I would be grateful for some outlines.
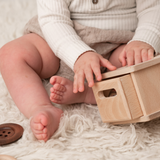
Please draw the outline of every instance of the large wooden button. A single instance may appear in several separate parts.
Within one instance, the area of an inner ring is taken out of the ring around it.
[[[8,123],[0,125],[0,146],[3,145],[9,144],[14,142],[21,138],[24,130],[21,125],[11,123]]]
[[[10,156],[6,155],[0,155],[0,160],[16,160],[16,159]]]
[[[98,2],[98,0],[92,0],[93,4],[97,4]]]

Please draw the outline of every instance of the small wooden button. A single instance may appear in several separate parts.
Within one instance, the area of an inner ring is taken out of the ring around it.
[[[98,2],[98,0],[92,0],[93,4],[97,4]]]
[[[9,144],[14,142],[21,138],[24,130],[21,125],[11,123],[8,123],[0,125],[0,146],[3,145]]]
[[[0,160],[16,160],[16,159],[10,156],[6,155],[0,155]]]

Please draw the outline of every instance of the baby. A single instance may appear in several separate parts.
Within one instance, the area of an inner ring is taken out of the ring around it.
[[[94,75],[97,81],[101,81],[102,77],[100,68],[104,67],[110,70],[114,70],[117,68],[128,65],[129,66],[143,62],[152,59],[154,55],[160,53],[160,0],[145,1],[139,0],[111,0],[37,0],[39,24],[44,37],[37,33],[33,33],[27,34],[7,44],[0,49],[0,71],[8,89],[15,103],[21,112],[28,118],[32,118],[30,124],[33,133],[37,139],[47,141],[54,133],[58,128],[63,111],[53,106],[51,102],[62,104],[67,104],[80,103],[84,102],[90,104],[96,104],[96,102],[91,88],[94,84]],[[109,60],[105,59],[95,50],[82,41],[82,40],[75,31],[73,21],[75,21],[84,26],[85,26],[108,30],[119,30],[134,31],[135,34],[131,40],[126,44],[121,45],[117,48],[113,50]],[[57,72],[60,66],[60,60],[63,60],[74,72],[74,82],[62,77],[54,76]],[[50,99],[44,88],[41,79],[51,78],[50,82],[52,85]],[[87,83],[83,83],[86,78]]]

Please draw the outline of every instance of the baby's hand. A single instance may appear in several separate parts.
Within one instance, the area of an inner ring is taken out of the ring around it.
[[[122,64],[122,66],[126,66],[128,63],[128,67],[129,66],[143,62],[147,61],[153,58],[154,56],[154,50],[152,46],[144,42],[138,41],[133,41],[131,42],[125,46],[123,50],[120,54],[119,59]]]
[[[85,77],[88,83],[88,86],[91,87],[94,85],[94,81],[93,74],[95,75],[96,79],[96,80],[100,81],[102,78],[101,72],[100,69],[101,66],[108,68],[110,70],[114,70],[117,68],[111,64],[108,60],[104,58],[100,55],[99,54],[92,51],[88,51],[88,52],[83,53],[77,60],[75,63],[74,68],[75,75],[74,77],[73,92],[75,93],[79,92],[83,92],[84,90],[84,81]]]

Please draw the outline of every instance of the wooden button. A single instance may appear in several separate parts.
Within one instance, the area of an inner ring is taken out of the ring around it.
[[[0,160],[16,160],[16,159],[10,156],[6,155],[0,155]]]
[[[11,123],[8,123],[0,125],[0,146],[3,145],[9,144],[14,142],[21,138],[24,130],[20,125]]]
[[[98,0],[92,0],[93,4],[97,4],[98,2]]]

